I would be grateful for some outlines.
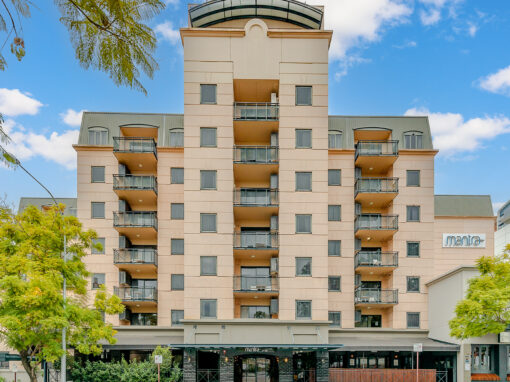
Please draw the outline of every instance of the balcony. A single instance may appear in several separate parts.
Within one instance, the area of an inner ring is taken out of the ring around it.
[[[157,148],[155,140],[153,138],[145,137],[114,137],[114,144],[113,153],[120,163],[124,164],[132,171],[156,172],[157,168]]]
[[[135,245],[147,245],[154,244],[157,238],[158,224],[156,212],[134,211],[130,211],[126,212],[114,212],[114,227],[120,234],[125,236]]]
[[[114,287],[114,294],[120,298],[123,303],[131,309],[134,308],[155,308],[157,305],[157,288],[150,288],[128,287]]]
[[[121,270],[137,275],[137,277],[152,277],[157,276],[157,250],[153,248],[124,248],[120,249],[114,249],[114,264]]]
[[[279,235],[276,233],[267,232],[263,231],[264,232],[234,232],[234,251],[239,254],[254,255],[252,256],[261,255],[272,255],[278,253],[279,243]]]
[[[235,102],[234,105],[234,121],[278,121],[279,117],[279,103],[261,103],[239,102]]]
[[[355,255],[355,270],[360,273],[366,272],[372,274],[382,274],[387,273],[392,271],[398,267],[398,252],[390,252],[368,251],[358,251]]]
[[[278,173],[279,153],[279,148],[274,146],[235,146],[233,154],[234,166],[234,171],[235,181],[238,183],[249,182],[264,183],[269,181],[271,174]]]
[[[391,239],[398,230],[398,215],[390,215],[368,214],[362,214],[355,217],[355,234],[357,238],[370,241],[386,241]]]
[[[359,288],[355,290],[355,303],[356,307],[377,307],[381,308],[388,307],[398,304],[398,290],[369,289],[367,288]]]
[[[275,276],[266,277],[246,276],[234,276],[233,281],[234,285],[233,286],[234,294],[239,296],[248,297],[261,296],[259,295],[268,296],[277,296],[279,292],[279,278]]]
[[[398,178],[358,178],[355,184],[355,198],[356,202],[363,204],[372,208],[383,208],[392,202],[397,195],[399,190],[398,183]]]
[[[144,210],[153,209],[157,206],[157,180],[155,176],[129,175],[113,175],[114,192],[118,195],[120,199],[126,200],[132,208]]]
[[[278,215],[279,195],[278,190],[270,189],[246,188],[234,190],[234,197],[233,201],[235,218],[241,220],[251,219],[256,220],[269,220],[274,215]]]
[[[362,168],[363,174],[375,174],[386,173],[396,160],[398,157],[398,141],[387,140],[389,141],[360,141],[356,144],[355,161],[356,166]]]

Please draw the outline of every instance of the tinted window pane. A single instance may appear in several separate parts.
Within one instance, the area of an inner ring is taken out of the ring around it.
[[[312,130],[310,129],[296,129],[296,148],[311,148],[312,146]]]
[[[420,243],[418,242],[407,242],[407,256],[410,257],[419,257],[420,255]]]
[[[420,207],[418,206],[407,206],[407,221],[410,222],[416,222],[420,221]]]
[[[184,204],[180,203],[172,203],[171,206],[171,219],[176,220],[183,220],[184,218]]]
[[[407,292],[419,292],[420,290],[420,278],[418,277],[407,277]]]
[[[201,300],[201,307],[200,312],[201,318],[216,318],[217,314],[216,312],[217,304],[217,300]]]
[[[410,328],[419,328],[420,326],[420,313],[407,313],[407,327]]]
[[[171,183],[174,184],[184,184],[184,168],[171,168]]]
[[[91,169],[91,182],[94,183],[104,183],[105,181],[105,167],[103,166],[92,166]]]
[[[184,318],[184,311],[182,310],[172,310],[171,313],[171,320],[172,326],[181,325],[182,325],[182,322],[181,322]]]
[[[200,263],[201,275],[208,276],[215,276],[217,273],[217,257],[211,256],[201,256],[200,261]]]
[[[312,173],[310,172],[296,172],[296,191],[312,191]]]
[[[296,233],[311,233],[311,223],[312,215],[296,215]]]
[[[98,238],[96,239],[92,239],[92,244],[93,244],[91,252],[93,254],[104,254],[105,252],[105,238]],[[97,244],[99,244],[101,245],[101,249],[99,250],[93,247]]]
[[[328,185],[331,186],[340,186],[341,184],[341,170],[337,170],[332,169],[328,170]]]
[[[301,106],[308,106],[312,105],[312,87],[310,86],[296,86],[296,105]]]
[[[216,182],[217,172],[215,171],[205,170],[201,170],[200,174],[201,176],[201,189],[204,190],[215,190],[216,188]]]
[[[296,318],[299,319],[311,319],[311,301],[296,301]]]
[[[171,254],[174,255],[184,255],[184,239],[171,239]]]
[[[172,274],[171,277],[171,289],[174,290],[184,290],[184,275],[182,274]]]
[[[215,128],[201,128],[200,131],[200,143],[201,147],[216,147],[217,145],[217,129]]]
[[[216,227],[216,214],[201,214],[201,221],[200,219],[201,225],[201,232],[216,232],[217,228]]]
[[[341,327],[341,312],[328,312],[328,321],[332,321],[331,322],[330,326],[335,327]]]
[[[341,241],[339,240],[329,240],[328,243],[328,256],[341,256]]]
[[[296,258],[296,275],[299,276],[311,276],[312,272],[312,267],[311,269],[312,263],[312,259],[310,258]]]
[[[407,186],[420,186],[420,171],[418,170],[407,170]]]
[[[92,209],[91,213],[91,217],[94,219],[104,219],[105,217],[105,203],[103,202],[92,202],[91,205],[91,209]]]
[[[105,274],[103,273],[94,273],[92,276],[92,289],[98,289],[103,285],[105,284]]]
[[[202,84],[201,86],[200,84],[201,92],[201,104],[215,104],[216,102],[217,87],[216,85],[208,84]]]
[[[328,220],[331,221],[340,221],[341,219],[341,206],[337,205],[329,205],[328,208]]]
[[[329,291],[341,291],[341,277],[339,276],[329,276],[328,279],[328,287]]]

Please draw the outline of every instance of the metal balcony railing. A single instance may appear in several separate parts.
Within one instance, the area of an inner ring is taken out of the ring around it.
[[[128,137],[113,137],[114,143],[114,152],[131,153],[153,153],[157,158],[157,148],[155,140],[152,138]]]
[[[157,288],[152,287],[150,288],[128,287],[114,287],[114,294],[119,297],[123,301],[157,301]]]
[[[156,212],[134,211],[130,211],[126,212],[114,212],[114,227],[122,227],[145,228],[151,228],[158,229],[157,214]]]
[[[279,278],[274,276],[234,276],[234,284],[233,289],[237,292],[275,292],[279,291]]]
[[[398,230],[398,215],[389,215],[367,214],[362,214],[355,217],[355,231],[362,230]]]
[[[157,180],[155,176],[124,175],[113,175],[114,186],[114,190],[152,190],[157,194]]]
[[[277,164],[279,161],[279,148],[272,146],[234,146],[234,163],[251,164]]]
[[[398,178],[360,178],[356,180],[355,187],[355,191],[356,195],[359,193],[398,193],[399,187]]]
[[[220,370],[218,369],[198,369],[197,372],[197,382],[220,382]]]
[[[120,249],[114,249],[114,264],[152,264],[157,265],[157,250],[153,248],[122,248]]]
[[[355,304],[398,304],[398,290],[390,290],[367,288],[359,288],[355,290]]]
[[[235,206],[254,207],[260,207],[277,206],[279,203],[279,195],[278,190],[270,189],[243,188],[234,190],[234,200],[233,202]]]
[[[258,103],[236,102],[234,105],[234,120],[241,121],[277,121],[279,118],[279,103]]]
[[[275,249],[279,247],[279,237],[277,233],[272,233],[263,231],[265,232],[238,232],[234,233],[234,248],[241,249]]]
[[[360,141],[356,144],[355,159],[356,159],[360,156],[397,156],[399,151],[398,148],[398,141],[394,140],[388,141]]]
[[[398,267],[398,252],[389,252],[367,251],[358,251],[355,255],[355,267]]]

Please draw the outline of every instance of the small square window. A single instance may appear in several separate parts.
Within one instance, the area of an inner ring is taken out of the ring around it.
[[[213,233],[217,232],[217,214],[203,213],[201,214],[200,215],[200,228],[202,233]]]
[[[334,312],[330,311],[329,313],[328,311],[328,321],[331,321],[330,326],[333,327],[341,327],[341,312]]]
[[[407,328],[420,328],[420,313],[418,312],[408,312],[407,315]]]
[[[410,187],[419,187],[420,185],[420,170],[407,170],[407,186]]]
[[[200,128],[200,146],[203,147],[217,147],[217,129],[215,128]]]
[[[296,106],[311,106],[312,104],[312,86],[296,86]]]
[[[103,202],[92,202],[91,205],[91,218],[94,219],[104,219],[105,217],[105,203]]]
[[[418,293],[420,292],[420,279],[419,277],[409,276],[407,278],[407,292]]]
[[[105,238],[95,238],[97,239],[92,239],[92,243],[91,254],[105,254]],[[98,245],[96,244],[100,244],[101,245],[101,249],[97,249],[93,246]]]
[[[92,280],[91,285],[92,283],[92,289],[98,289],[103,285],[105,284],[105,274],[103,273],[94,273],[92,276]]]
[[[311,225],[312,215],[304,214],[300,214],[296,215],[296,233],[312,233],[312,227]]]
[[[341,221],[341,206],[339,205],[329,205],[328,208],[328,221]]]
[[[200,259],[200,264],[201,276],[216,276],[217,274],[217,257],[215,256],[201,256]]]
[[[407,206],[407,222],[419,222],[420,220],[420,206]]]
[[[103,166],[92,166],[91,169],[91,182],[94,183],[104,183],[105,181],[105,167]]]
[[[184,255],[184,239],[180,239],[175,238],[171,239],[171,254],[174,255]]]
[[[332,169],[328,170],[328,186],[341,186],[341,170],[337,169]]]
[[[295,130],[296,136],[296,148],[312,148],[312,130],[310,129],[297,129]]]
[[[418,242],[407,242],[407,257],[420,257],[420,243]]]
[[[312,302],[308,300],[297,300],[296,303],[296,319],[311,319],[312,317],[312,312],[311,308]]]
[[[171,206],[171,219],[174,220],[183,220],[184,218],[184,204],[182,203],[172,203]]]
[[[214,318],[214,320],[217,316],[217,300],[215,299],[204,299],[200,300],[200,318]]]
[[[312,191],[312,173],[310,172],[296,172],[296,191]]]
[[[329,276],[328,279],[328,290],[334,292],[340,292],[341,290],[341,277],[339,276]]]
[[[200,95],[200,103],[203,104],[216,104],[217,102],[217,85],[213,84],[201,84],[200,87],[201,94]]]
[[[217,171],[213,170],[201,170],[200,172],[201,186],[201,190],[216,190],[217,186],[216,183],[217,175]]]
[[[171,168],[171,184],[184,184],[184,168]]]
[[[172,274],[171,277],[171,290],[176,291],[180,291],[184,290],[184,275],[182,274]]]
[[[312,274],[312,258],[304,257],[297,257],[296,260],[296,276],[311,276]]]
[[[171,325],[174,326],[180,326],[182,325],[182,321],[184,318],[184,310],[171,310]]]
[[[328,256],[333,256],[340,257],[341,255],[341,241],[339,240],[328,240]]]

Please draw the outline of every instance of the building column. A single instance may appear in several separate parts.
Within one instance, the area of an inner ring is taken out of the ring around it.
[[[278,363],[279,373],[279,382],[293,382],[293,354],[291,350],[282,350],[278,352],[279,361]],[[287,360],[287,362],[284,361]]]
[[[185,349],[183,353],[183,382],[196,382],[196,349]]]
[[[498,374],[502,382],[507,380],[507,353],[506,346],[499,344],[501,345],[496,345],[496,351],[495,349],[496,357],[498,357]]]
[[[316,353],[317,361],[316,374],[316,382],[328,382],[329,378],[329,354],[327,350],[318,350]]]
[[[234,382],[234,356],[235,351],[231,349],[228,349],[225,354],[222,350],[220,353],[220,358],[219,362],[220,370],[220,378],[221,382]]]

